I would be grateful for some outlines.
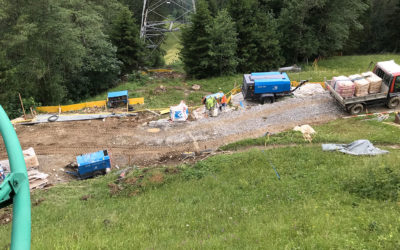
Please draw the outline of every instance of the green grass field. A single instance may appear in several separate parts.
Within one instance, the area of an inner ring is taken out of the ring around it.
[[[382,145],[399,143],[400,135],[397,135],[399,129],[391,125],[380,122],[374,117],[350,119],[339,119],[326,124],[313,126],[316,133],[313,137],[313,143],[326,143],[330,142],[339,143],[348,143],[362,138],[370,140],[373,143]],[[293,143],[298,144],[309,144],[304,139],[301,133],[294,131],[287,131],[268,137],[270,138],[263,137],[252,139],[246,139],[220,147],[223,150],[239,150],[249,146],[278,145],[285,145]],[[393,121],[395,116],[391,115],[388,120]]]
[[[110,91],[129,90],[130,97],[145,97],[145,103],[143,107],[148,108],[163,108],[178,104],[180,100],[184,100],[191,106],[200,104],[203,95],[220,91],[227,92],[231,90],[235,85],[239,86],[242,82],[242,75],[239,74],[231,76],[217,77],[201,80],[179,78],[181,79],[165,79],[146,77],[141,82],[134,81],[123,83],[116,87],[109,90]],[[392,54],[384,54],[382,55],[352,56],[341,56],[331,58],[324,60],[320,60],[317,67],[302,65],[303,71],[299,73],[289,73],[290,80],[297,81],[307,79],[313,82],[324,81],[324,78],[330,79],[334,76],[355,74],[366,71],[371,61],[375,62],[393,59],[400,64],[400,55]],[[172,42],[175,37],[169,36],[165,45],[171,52],[176,44]],[[105,100],[107,92],[91,98],[86,101]],[[168,87],[166,92],[157,93],[156,89],[161,85]],[[191,86],[195,84],[201,85],[201,91],[192,91]]]
[[[132,171],[122,183],[114,184],[118,176],[114,173],[92,180],[78,181],[56,186],[47,191],[41,190],[34,192],[32,201],[45,200],[32,208],[32,249],[258,249],[400,249],[400,211],[399,207],[400,171],[398,164],[400,160],[399,147],[390,146],[398,143],[400,129],[370,120],[358,119],[336,121],[316,127],[317,136],[312,144],[306,145],[300,140],[301,136],[290,132],[274,135],[269,139],[278,144],[290,144],[290,147],[272,148],[263,153],[256,147],[228,155],[218,155],[196,164]],[[389,154],[373,157],[358,157],[335,152],[322,152],[320,143],[326,141],[348,142],[360,138],[369,139],[377,143],[381,148],[389,150]],[[0,226],[0,247],[6,248],[10,240],[11,224]],[[270,164],[274,165],[280,176],[279,180]],[[84,195],[91,195],[87,200],[80,200]]]

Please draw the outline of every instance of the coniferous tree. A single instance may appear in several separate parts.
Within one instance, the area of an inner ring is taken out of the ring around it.
[[[15,109],[18,99],[16,93],[20,92],[23,98],[28,98],[46,105],[58,104],[71,100],[78,100],[108,88],[116,82],[119,70],[119,65],[116,55],[116,49],[110,42],[108,36],[104,33],[106,21],[98,9],[103,9],[99,2],[95,2],[43,0],[31,2],[24,0],[19,1],[4,0],[0,2],[0,49],[0,102],[9,114],[16,114]],[[107,2],[118,6],[118,1],[111,0]]]
[[[208,27],[212,23],[212,18],[206,2],[203,0],[197,1],[196,9],[196,13],[191,16],[191,24],[182,29],[181,38],[182,48],[180,53],[180,57],[184,65],[184,69],[188,75],[198,78],[206,78],[212,70],[212,66],[210,63],[210,50],[211,46],[210,39],[210,35],[208,31]]]
[[[255,0],[231,0],[229,3],[229,11],[231,16],[235,22],[238,35],[238,44],[237,55],[239,59],[238,71],[241,72],[267,71],[275,68],[283,63],[279,43],[279,35],[273,15],[264,8]]]
[[[211,24],[208,28],[208,32],[210,35],[210,63],[212,70],[210,73],[212,75],[227,75],[235,73],[238,62],[236,54],[237,46],[237,36],[235,24],[229,14],[226,10],[221,10],[213,20]]]
[[[321,56],[330,56],[337,52],[342,51],[347,41],[350,37],[350,30],[363,28],[359,22],[360,15],[367,9],[368,5],[362,0],[321,0],[311,1],[289,0],[284,2],[283,8],[278,19],[279,24],[279,28],[282,33],[280,41],[282,49],[285,53],[286,60],[291,63],[301,60]]]
[[[139,29],[135,22],[129,9],[123,9],[118,17],[115,21],[113,25],[113,30],[111,34],[111,39],[113,43],[117,48],[117,57],[123,64],[121,73],[124,74],[130,73],[134,70],[139,68],[142,65],[144,65],[145,54],[145,50],[144,45],[139,36]]]

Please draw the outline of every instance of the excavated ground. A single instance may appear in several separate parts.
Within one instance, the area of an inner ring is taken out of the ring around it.
[[[50,174],[50,182],[54,183],[67,181],[71,178],[63,170],[67,164],[74,161],[77,155],[108,149],[111,155],[113,167],[130,165],[145,166],[160,164],[174,164],[182,162],[181,152],[191,151],[198,152],[208,149],[215,149],[222,145],[246,138],[253,138],[261,136],[267,132],[278,132],[290,129],[297,125],[321,123],[336,119],[347,114],[341,109],[327,93],[324,93],[309,97],[288,97],[272,104],[256,105],[235,111],[222,113],[217,117],[212,117],[190,122],[172,123],[160,127],[160,131],[156,133],[149,132],[149,127],[147,123],[156,117],[149,117],[142,114],[137,117],[113,118],[108,119],[73,122],[60,122],[31,125],[19,125],[15,126],[22,148],[34,147],[40,163],[40,171]],[[0,146],[0,160],[7,157],[2,140]],[[185,159],[189,161],[194,159]]]

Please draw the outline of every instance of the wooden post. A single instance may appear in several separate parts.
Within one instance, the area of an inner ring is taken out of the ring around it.
[[[32,119],[35,118],[35,115],[32,107],[30,107],[31,115],[32,115]]]
[[[19,94],[19,98],[21,103],[22,110],[24,115],[24,120],[26,120],[26,115],[23,103],[20,93],[17,94]]]

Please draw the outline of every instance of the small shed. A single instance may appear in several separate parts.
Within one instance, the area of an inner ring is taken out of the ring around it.
[[[113,108],[118,106],[122,104],[126,104],[125,105],[128,103],[129,96],[128,98],[128,91],[126,90],[122,91],[114,92],[109,92],[107,98],[107,103],[108,107]]]

